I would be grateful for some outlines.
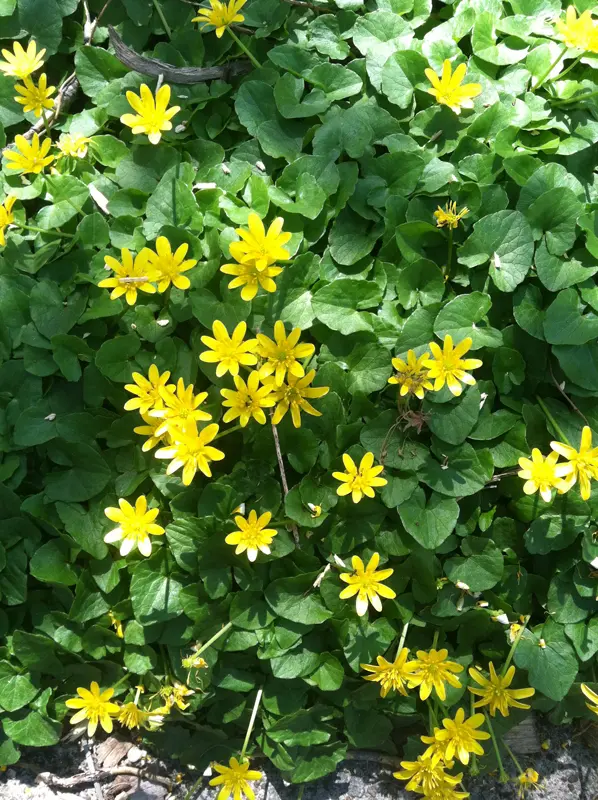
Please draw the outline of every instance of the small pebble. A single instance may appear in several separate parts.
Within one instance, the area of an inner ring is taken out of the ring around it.
[[[134,764],[137,763],[146,756],[147,756],[147,752],[135,746],[131,747],[127,754],[127,759],[129,762]]]

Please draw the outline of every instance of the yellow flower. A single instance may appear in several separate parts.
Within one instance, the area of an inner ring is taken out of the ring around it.
[[[475,385],[475,380],[468,371],[482,366],[482,362],[478,359],[462,359],[466,352],[471,348],[472,339],[468,337],[454,347],[451,335],[447,334],[444,339],[442,351],[439,345],[434,342],[429,344],[433,355],[421,363],[429,369],[428,379],[434,379],[434,391],[439,391],[446,384],[453,395],[458,397],[462,392],[461,382],[470,385]]]
[[[255,794],[248,782],[261,779],[262,773],[258,771],[249,769],[250,763],[247,759],[240,761],[232,756],[229,761],[229,767],[214,762],[211,766],[219,775],[209,781],[210,786],[223,786],[217,795],[217,800],[228,800],[232,793],[234,800],[240,800],[244,796],[251,800],[255,800]]]
[[[354,503],[358,503],[364,495],[370,498],[376,496],[373,487],[380,487],[389,483],[386,479],[377,477],[385,468],[381,465],[373,467],[374,457],[373,452],[367,452],[363,457],[358,468],[352,458],[346,452],[342,457],[346,472],[332,472],[333,477],[343,483],[337,488],[337,495],[342,496],[351,494]]]
[[[141,414],[142,418],[146,425],[134,427],[134,432],[144,436],[150,437],[144,443],[142,447],[142,452],[147,452],[151,450],[162,441],[169,441],[169,435],[166,431],[158,436],[157,431],[163,424],[162,419],[150,416],[147,414]]]
[[[394,570],[390,568],[377,571],[380,559],[379,553],[375,552],[371,558],[366,568],[362,560],[357,556],[352,556],[353,573],[343,573],[339,576],[341,580],[349,585],[343,589],[339,595],[340,599],[346,599],[356,595],[356,611],[359,616],[365,615],[368,609],[369,602],[377,611],[382,612],[382,604],[380,597],[391,599],[395,598],[396,594],[393,590],[381,583],[386,580],[393,574]]]
[[[454,719],[446,718],[441,721],[445,729],[435,729],[435,739],[445,747],[444,754],[444,761],[451,761],[455,756],[466,766],[469,762],[469,754],[473,753],[480,756],[484,756],[484,750],[478,742],[489,739],[491,734],[477,730],[485,721],[484,715],[480,713],[470,716],[466,721],[464,708],[459,708]]]
[[[6,60],[5,62],[0,62],[0,70],[7,76],[12,76],[19,79],[23,79],[29,76],[43,65],[43,57],[46,51],[45,48],[36,53],[36,44],[34,40],[30,40],[26,52],[18,41],[13,43],[13,52],[3,49],[2,54]]]
[[[203,669],[208,668],[207,662],[200,656],[196,654],[193,654],[189,656],[182,659],[181,664],[183,668],[188,670],[195,669]]]
[[[474,709],[488,705],[491,716],[495,716],[497,710],[505,717],[509,715],[509,708],[529,709],[530,705],[521,703],[519,700],[531,697],[536,693],[534,688],[513,689],[509,688],[515,675],[515,666],[510,666],[504,677],[497,674],[491,661],[489,665],[490,679],[484,677],[480,671],[474,668],[469,668],[469,676],[483,688],[469,687],[471,693],[482,698],[474,703]]]
[[[5,237],[5,228],[14,222],[14,217],[12,211],[13,206],[16,201],[16,197],[9,195],[5,199],[2,205],[0,205],[0,246],[5,246],[6,242]]]
[[[60,154],[59,158],[64,157],[83,158],[87,155],[88,145],[93,139],[79,134],[72,134],[68,133],[61,136],[57,144]]]
[[[528,768],[517,777],[518,789],[518,798],[524,798],[527,791],[539,788],[537,785],[540,777],[537,771],[531,768]]]
[[[564,20],[560,19],[555,22],[555,26],[559,34],[559,38],[570,48],[578,48],[587,52],[598,52],[598,43],[596,23],[590,10],[585,10],[577,19],[577,12],[575,6],[568,6]]]
[[[42,115],[43,109],[51,109],[54,105],[54,100],[50,98],[55,91],[53,86],[47,87],[47,78],[46,74],[41,74],[37,87],[30,77],[23,78],[24,85],[16,84],[14,89],[21,95],[14,98],[16,102],[23,105],[25,113],[32,111],[37,119]]]
[[[463,666],[456,662],[448,660],[448,650],[444,649],[438,650],[432,648],[429,652],[423,651],[417,651],[417,660],[413,662],[414,672],[409,678],[410,688],[420,686],[420,699],[426,700],[434,690],[441,701],[446,701],[446,683],[455,688],[460,688],[461,684],[454,674],[463,671]]]
[[[183,466],[182,478],[183,484],[187,486],[191,483],[198,469],[208,477],[212,477],[209,461],[218,461],[224,459],[224,453],[209,444],[217,435],[219,428],[217,424],[208,425],[198,433],[196,421],[191,421],[181,429],[174,429],[171,433],[173,441],[171,445],[156,452],[156,458],[172,459],[165,472],[170,475]]]
[[[212,9],[198,9],[198,17],[192,19],[192,22],[197,22],[202,23],[202,31],[208,25],[214,26],[217,37],[221,38],[226,28],[231,24],[243,22],[245,17],[237,12],[244,6],[246,0],[231,0],[227,3],[219,0],[209,0]]]
[[[160,409],[154,409],[149,412],[149,416],[161,419],[161,425],[155,430],[155,435],[160,437],[167,433],[172,434],[173,428],[182,427],[190,420],[201,421],[209,421],[212,415],[198,408],[208,396],[207,391],[194,395],[194,385],[185,386],[183,379],[179,378],[175,393],[174,389],[162,387],[161,391],[164,407]]]
[[[290,408],[293,425],[298,429],[301,425],[301,411],[314,416],[321,416],[321,412],[317,411],[309,402],[308,399],[316,399],[324,396],[329,392],[329,387],[309,387],[315,376],[315,370],[311,370],[302,379],[291,375],[287,375],[287,383],[276,387],[274,376],[264,379],[264,384],[273,386],[272,396],[277,405],[271,421],[276,426],[282,419]]]
[[[112,716],[119,713],[120,709],[118,705],[109,701],[114,694],[114,689],[110,688],[102,692],[97,682],[93,681],[90,685],[89,690],[81,687],[77,688],[78,697],[66,700],[66,706],[71,709],[79,709],[69,722],[74,725],[87,718],[88,722],[87,735],[93,736],[99,723],[105,732],[111,733],[113,729],[113,723]]]
[[[397,357],[392,359],[392,365],[398,373],[392,376],[388,379],[388,383],[400,385],[400,396],[404,396],[409,393],[414,395],[419,399],[424,399],[424,390],[430,390],[434,387],[429,379],[428,369],[426,363],[430,356],[427,352],[418,358],[414,350],[410,349],[407,354],[407,362]]]
[[[275,374],[275,385],[281,386],[287,373],[291,376],[302,378],[305,374],[304,367],[296,360],[311,356],[315,351],[314,345],[309,343],[298,344],[301,333],[300,328],[294,328],[287,338],[285,334],[285,327],[283,321],[277,320],[274,326],[274,341],[263,334],[257,334],[258,347],[256,351],[259,356],[266,359],[266,363],[259,369],[261,378]]]
[[[157,90],[155,98],[147,84],[141,84],[140,89],[140,96],[136,95],[133,91],[126,91],[126,98],[136,114],[127,113],[121,116],[120,121],[125,125],[131,128],[133,134],[147,134],[150,142],[155,145],[159,143],[163,132],[172,129],[171,119],[180,109],[179,105],[168,108],[171,94],[171,89],[169,85],[164,85]]]
[[[111,610],[107,612],[112,626],[115,630],[117,637],[122,639],[124,636],[122,621],[118,620]]]
[[[257,358],[254,354],[257,347],[257,339],[243,340],[248,327],[245,322],[238,323],[230,337],[224,324],[219,320],[215,320],[212,326],[213,338],[208,336],[202,336],[201,341],[210,349],[200,354],[200,360],[209,363],[217,363],[216,376],[221,377],[228,372],[234,376],[239,374],[239,365],[248,366],[257,365]]]
[[[164,534],[164,528],[154,523],[160,511],[156,508],[148,510],[146,497],[142,495],[137,498],[134,507],[124,499],[119,499],[119,508],[111,507],[106,508],[104,514],[113,522],[118,523],[118,527],[107,533],[104,537],[105,543],[112,543],[121,542],[120,551],[121,556],[126,556],[136,547],[143,556],[150,556],[152,549],[150,535],[160,536]]]
[[[531,459],[520,457],[518,462],[521,469],[518,473],[519,477],[526,481],[523,487],[524,494],[530,495],[538,491],[545,502],[551,502],[553,489],[563,489],[564,483],[560,479],[569,472],[569,464],[557,464],[559,453],[552,451],[545,459],[538,448],[532,448]]]
[[[401,761],[402,770],[392,774],[396,779],[407,781],[405,788],[409,791],[414,791],[429,797],[446,785],[454,787],[462,780],[462,773],[452,776],[445,773],[446,766],[439,754],[428,756],[419,756],[416,762]]]
[[[272,517],[271,512],[265,512],[258,517],[255,510],[251,510],[247,518],[239,515],[233,519],[239,529],[227,535],[225,539],[226,544],[236,545],[235,555],[239,555],[245,551],[250,562],[256,561],[258,550],[267,555],[271,553],[269,545],[272,543],[273,537],[277,535],[278,530],[266,528]]]
[[[590,702],[586,704],[588,709],[598,715],[598,694],[592,690],[585,684],[581,683],[581,689],[583,694]]]
[[[245,427],[252,418],[262,425],[266,423],[266,416],[263,409],[273,407],[276,401],[271,397],[272,385],[259,386],[259,372],[252,371],[248,377],[247,383],[238,375],[234,376],[236,391],[225,388],[221,390],[221,395],[225,398],[222,404],[227,410],[223,417],[223,422],[227,423],[239,418],[240,426]]]
[[[441,77],[433,70],[429,68],[425,70],[425,74],[432,85],[427,91],[434,96],[439,104],[446,105],[458,115],[462,108],[470,109],[474,107],[472,99],[480,94],[482,90],[481,84],[475,83],[461,85],[468,67],[463,63],[457,66],[453,74],[450,60],[446,59],[443,64]]]
[[[156,288],[150,281],[155,278],[143,252],[133,257],[130,251],[126,248],[121,248],[122,263],[110,255],[104,257],[106,267],[113,270],[116,276],[101,280],[97,285],[101,288],[113,288],[110,297],[113,301],[124,295],[128,305],[134,305],[137,300],[137,292],[141,291],[150,294],[156,293]]]
[[[188,244],[182,243],[173,254],[169,240],[161,235],[156,241],[156,252],[148,248],[144,248],[142,252],[151,268],[154,280],[158,281],[158,292],[163,293],[171,284],[179,289],[184,290],[190,288],[190,282],[187,276],[180,274],[191,269],[197,264],[197,260],[191,259],[184,260],[188,250]]]
[[[279,260],[287,260],[290,256],[289,251],[283,247],[291,238],[291,233],[282,231],[284,221],[282,217],[276,218],[266,231],[262,221],[256,213],[250,213],[248,217],[248,231],[241,228],[236,230],[242,241],[232,242],[229,247],[232,257],[242,264],[252,263],[260,272],[273,265]]]
[[[6,168],[14,170],[20,170],[22,174],[26,174],[30,173],[39,174],[50,164],[54,161],[54,155],[48,155],[52,143],[49,137],[45,138],[40,145],[40,141],[37,133],[34,133],[30,142],[22,135],[15,136],[15,144],[16,150],[4,150],[4,156],[9,162]]]
[[[469,209],[467,207],[463,207],[460,212],[457,213],[456,201],[451,201],[446,204],[445,209],[441,209],[440,205],[434,213],[436,220],[437,227],[444,227],[445,225],[450,229],[456,229],[460,220],[469,213]]]
[[[184,684],[175,681],[174,685],[169,685],[165,686],[160,689],[160,695],[166,700],[166,706],[168,709],[175,705],[181,710],[186,710],[189,706],[189,704],[185,702],[185,698],[194,694],[195,692]],[[156,713],[162,710],[160,709],[156,709]]]
[[[162,720],[162,716],[154,714],[154,712],[140,708],[135,702],[130,702],[121,706],[117,721],[126,728],[131,729],[142,727],[148,729],[152,729],[158,726]]]
[[[271,266],[261,271],[253,263],[248,264],[224,264],[219,270],[225,274],[236,276],[233,280],[229,282],[228,288],[237,288],[242,286],[241,297],[244,301],[251,301],[257,294],[259,286],[269,293],[276,292],[276,283],[271,279],[283,272],[283,268]]]
[[[366,680],[380,683],[380,694],[384,699],[390,691],[397,691],[402,695],[407,696],[406,686],[406,682],[413,669],[412,662],[407,662],[409,652],[408,648],[402,648],[396,657],[394,662],[389,662],[382,656],[377,656],[378,665],[361,664],[360,666],[365,670],[374,674],[364,676],[365,681]]]
[[[174,391],[174,385],[167,383],[171,373],[168,370],[161,374],[155,364],[152,364],[149,369],[147,378],[139,373],[135,372],[132,374],[133,384],[126,384],[124,389],[135,396],[126,402],[124,406],[124,410],[133,410],[138,409],[141,414],[146,414],[150,409],[163,407],[163,403],[162,394],[163,390]]]
[[[577,482],[579,482],[581,496],[583,500],[589,500],[591,493],[591,480],[598,478],[598,447],[592,449],[592,432],[588,426],[584,426],[582,430],[579,452],[569,445],[556,441],[551,442],[551,449],[566,459],[568,463],[558,465],[568,467],[568,473],[565,473],[565,479],[560,491],[567,491]]]

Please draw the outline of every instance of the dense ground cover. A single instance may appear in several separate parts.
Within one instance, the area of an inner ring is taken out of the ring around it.
[[[397,777],[428,798],[462,798],[461,766],[521,775],[523,790],[538,779],[511,759],[501,737],[533,707],[558,722],[591,715],[580,688],[597,708],[595,658],[598,651],[596,502],[590,490],[598,469],[591,431],[598,432],[597,258],[598,29],[587,5],[563,9],[556,0],[367,0],[250,0],[200,9],[184,0],[0,0],[0,121],[4,129],[0,231],[0,765],[18,762],[21,746],[51,746],[68,722],[139,729],[160,749],[200,768],[219,760],[224,790],[249,789],[246,753],[265,753],[291,782],[306,782],[332,771],[350,747],[397,752],[407,759]]]

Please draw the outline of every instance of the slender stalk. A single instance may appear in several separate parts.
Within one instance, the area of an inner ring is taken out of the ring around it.
[[[410,623],[408,622],[404,624],[401,635],[399,643],[397,652],[397,656],[400,654],[403,648]]]
[[[568,49],[565,44],[557,57],[550,65],[548,69],[542,76],[534,87],[530,87],[531,91],[536,91],[541,87],[552,71],[562,59]]]
[[[70,234],[57,231],[47,230],[34,226],[29,225],[24,223],[14,223],[19,227],[30,231],[35,232],[67,238],[75,238],[75,234]]]
[[[444,274],[445,282],[449,280],[452,262],[453,248],[453,229],[454,228],[450,227],[448,233],[448,249],[446,269]]]
[[[255,67],[260,70],[261,65],[246,46],[243,43],[240,39],[233,31],[230,27],[227,27],[228,32],[233,39],[240,48],[247,56]]]
[[[474,753],[472,753],[470,768],[469,772],[471,776],[477,776],[479,773],[479,769],[477,759],[477,755]],[[476,712],[474,705],[475,700],[473,694],[470,694],[470,715],[473,716]]]
[[[437,646],[440,632],[439,629],[436,629],[435,634],[434,632],[432,647],[431,649],[435,650]]]
[[[159,16],[168,38],[172,40],[172,32],[168,23],[165,17],[159,1],[160,0],[153,0],[153,4],[158,15]]]
[[[501,676],[504,677],[505,676],[515,652],[516,649],[522,637],[530,618],[529,614],[525,619],[512,644],[506,660],[503,666]]]
[[[240,756],[240,760],[243,761],[245,754],[253,728],[255,721],[257,713],[263,690],[260,688],[257,693],[252,712],[249,724],[243,745]]]
[[[242,426],[239,424],[229,428],[226,430],[219,433],[214,437],[214,441],[230,434],[237,431],[242,429]]]
[[[585,100],[598,95],[598,90],[594,90],[596,91],[587,92],[572,96],[571,98],[565,99],[557,100],[552,103],[553,106],[558,106],[571,104],[575,102]]]
[[[565,444],[571,446],[569,441],[541,398],[536,394],[536,399],[545,416],[547,420],[553,427],[557,434]]]
[[[578,64],[581,59],[585,54],[585,52],[584,52],[575,59],[574,60],[571,65],[564,70],[559,76],[559,80],[563,79],[565,75],[566,75]]]
[[[503,739],[502,744],[505,749],[511,758],[519,774],[523,774],[523,770],[519,762],[509,745]]]
[[[487,712],[485,714],[487,724],[491,737],[499,768],[499,778],[502,783],[506,783],[509,779],[507,774],[505,771],[497,739],[489,716]]]
[[[232,627],[232,622],[229,622],[224,626],[195,652],[195,655],[198,656],[213,644],[218,639]]]
[[[47,118],[46,115],[45,110],[42,106],[41,111],[41,113],[45,130],[46,134],[50,139],[51,137],[51,133]]]

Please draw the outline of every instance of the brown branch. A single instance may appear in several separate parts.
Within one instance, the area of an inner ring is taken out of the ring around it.
[[[50,787],[54,787],[67,788],[87,783],[95,783],[96,781],[107,780],[119,775],[129,775],[142,779],[170,788],[172,787],[173,781],[169,779],[135,767],[121,766],[97,771],[95,775],[90,772],[84,773],[68,778],[62,778],[49,772],[42,772],[37,775],[36,779],[36,783],[43,783]]]
[[[590,427],[590,424],[585,416],[566,393],[562,387],[557,381],[553,371],[552,365],[549,361],[549,368],[550,372],[553,382],[557,389],[573,410],[575,412],[582,418],[587,426]]]
[[[131,69],[142,74],[157,77],[161,75],[165,82],[179,84],[195,84],[220,79],[227,81],[233,78],[251,71],[252,67],[248,61],[232,62],[222,67],[196,68],[185,67],[179,68],[159,60],[139,55],[125,44],[112,26],[108,26],[111,44],[119,61]]]
[[[284,497],[288,495],[289,491],[284,464],[278,433],[277,426],[272,422],[271,424],[274,442],[281,479]],[[300,542],[298,530],[296,524],[292,521],[291,526],[294,540],[297,547],[299,547]],[[273,413],[271,410],[270,415],[272,420]]]

